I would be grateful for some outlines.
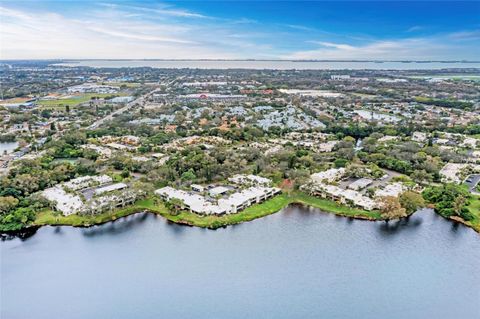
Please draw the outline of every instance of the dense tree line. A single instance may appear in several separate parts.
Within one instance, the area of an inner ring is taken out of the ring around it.
[[[439,99],[420,97],[418,97],[414,100],[417,102],[429,105],[434,105],[442,107],[450,108],[465,109],[471,109],[473,106],[473,102],[455,100],[447,99]]]
[[[441,215],[445,217],[458,216],[467,221],[471,221],[474,217],[467,207],[470,199],[470,195],[467,189],[463,186],[452,184],[443,184],[445,185],[429,187],[424,190],[423,196],[427,202],[435,205],[435,210]]]
[[[30,224],[35,218],[35,213],[41,209],[47,207],[49,203],[37,195],[36,192],[43,190],[56,184],[78,176],[92,173],[88,165],[81,162],[75,165],[67,162],[55,162],[52,157],[44,157],[36,160],[24,160],[19,162],[10,170],[8,174],[0,178],[0,231],[11,231],[20,229]]]

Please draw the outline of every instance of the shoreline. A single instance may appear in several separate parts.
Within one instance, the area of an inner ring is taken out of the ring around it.
[[[378,211],[367,211],[348,207],[329,200],[311,196],[305,193],[297,191],[290,194],[281,194],[262,203],[251,206],[238,213],[219,216],[202,216],[194,213],[183,211],[176,213],[169,210],[164,206],[162,202],[154,197],[141,200],[130,206],[110,212],[94,215],[74,215],[64,216],[56,214],[50,210],[40,212],[35,221],[27,227],[16,231],[8,232],[0,232],[3,234],[12,234],[44,226],[69,226],[82,228],[86,228],[107,223],[138,213],[146,212],[161,216],[170,222],[185,226],[205,228],[213,230],[247,222],[273,214],[278,213],[289,205],[297,204],[319,209],[323,212],[343,217],[369,221],[385,221]],[[460,223],[480,233],[480,228],[470,225],[466,221],[455,218],[446,218],[452,221]]]
[[[103,213],[96,215],[88,215],[84,216],[76,215],[63,216],[48,210],[39,213],[36,220],[28,227],[55,226],[63,226],[86,227],[103,224],[124,217],[141,212],[147,212],[162,216],[169,221],[178,224],[211,229],[215,229],[250,221],[276,213],[291,204],[299,204],[319,209],[327,213],[332,213],[340,216],[373,221],[382,219],[379,212],[375,211],[366,211],[341,205],[335,202],[311,196],[301,192],[293,192],[290,194],[280,194],[262,203],[248,207],[240,212],[233,214],[218,216],[213,215],[207,216],[198,215],[194,213],[183,211],[177,213],[168,210],[160,200],[153,197],[138,201],[133,205],[110,212]]]

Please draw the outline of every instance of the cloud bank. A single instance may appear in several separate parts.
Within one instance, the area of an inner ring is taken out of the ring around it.
[[[374,59],[397,60],[436,60],[461,59],[478,60],[479,50],[480,30],[460,30],[456,32],[415,37],[416,32],[423,30],[422,26],[413,26],[407,30],[408,38],[376,39],[370,36],[360,39],[348,35],[318,30],[312,27],[294,24],[265,23],[247,18],[235,19],[221,18],[162,4],[152,7],[111,3],[94,3],[74,16],[54,10],[43,11],[7,6],[0,7],[0,59],[82,59],[86,58],[109,59],[243,59],[247,58],[268,59]]]

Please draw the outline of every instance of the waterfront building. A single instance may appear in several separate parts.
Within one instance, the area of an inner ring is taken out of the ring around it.
[[[207,195],[204,196],[197,193],[206,189],[202,186],[193,184],[191,187],[195,192],[190,192],[167,186],[155,191],[156,194],[166,201],[170,201],[174,199],[178,200],[181,204],[179,204],[180,208],[201,215],[219,215],[236,213],[254,204],[260,203],[280,193],[280,188],[260,186],[261,185],[252,186],[242,189],[229,188],[224,186],[218,186],[210,189]],[[271,183],[271,181],[258,176],[250,175],[236,176],[231,179],[239,182],[241,178],[245,179],[247,176],[258,183]],[[224,195],[230,191],[230,194]],[[223,197],[217,198],[223,194]]]
[[[129,189],[128,185],[124,183],[112,183],[112,178],[106,175],[90,176],[80,177],[47,189],[41,192],[42,196],[51,202],[54,209],[61,212],[65,216],[73,214],[93,214],[102,212],[106,210],[124,206],[132,203],[141,195],[141,192]]]

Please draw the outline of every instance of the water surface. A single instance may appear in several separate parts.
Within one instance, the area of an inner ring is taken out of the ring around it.
[[[44,227],[25,240],[15,239],[1,242],[1,318],[201,318],[390,318],[449,318],[479,318],[480,282],[480,236],[472,230],[445,220],[428,211],[416,214],[407,221],[389,224],[347,219],[300,206],[290,206],[280,213],[247,223],[214,231],[169,224],[165,219],[148,214],[137,214],[115,222],[86,229],[66,227]]]
[[[11,153],[18,147],[19,143],[17,142],[0,142],[0,157],[6,153],[7,154]]]
[[[396,62],[340,61],[288,61],[236,60],[79,60],[57,64],[65,66],[86,66],[102,68],[137,67],[168,68],[184,68],[207,69],[264,69],[287,70],[295,69],[298,70],[337,70],[346,69],[355,70],[366,69],[379,70],[383,69],[400,70],[412,70],[417,69],[421,70],[434,69],[461,68],[480,68],[480,62],[472,62],[468,63],[462,62]]]

